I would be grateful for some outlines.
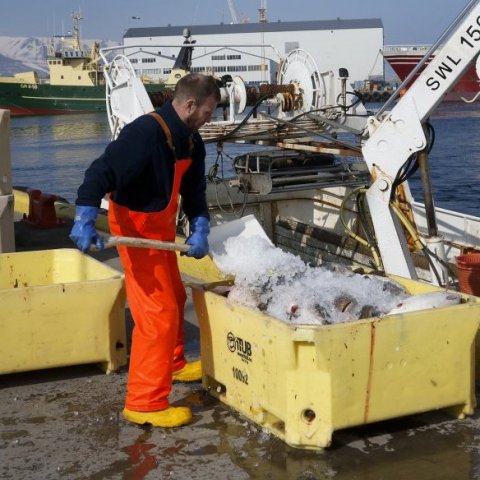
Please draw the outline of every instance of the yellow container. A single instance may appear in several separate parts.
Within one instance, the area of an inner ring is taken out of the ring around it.
[[[214,283],[227,278],[219,269],[215,264],[212,259],[208,256],[201,259],[197,259],[184,255],[180,255],[180,252],[177,252],[177,257],[179,268],[182,274],[185,275],[200,283]],[[182,243],[186,240],[177,236],[176,241],[178,243]]]
[[[331,444],[332,431],[440,408],[451,407],[454,414],[460,417],[473,412],[475,406],[474,377],[475,338],[480,321],[480,303],[471,303],[325,326],[292,325],[247,307],[229,302],[226,298],[216,293],[194,289],[193,298],[200,326],[204,384],[211,394],[294,447],[319,450]],[[416,282],[395,278],[403,283],[413,295],[439,289]]]
[[[123,275],[116,270],[74,249],[51,250],[0,254],[0,374],[80,364],[98,363],[107,374],[126,364],[125,297]]]
[[[30,206],[30,198],[28,192],[17,188],[18,189],[13,189],[14,201],[14,213],[20,216],[29,214]],[[61,200],[53,202],[57,219],[73,219],[75,215],[75,205]],[[108,220],[105,212],[100,211],[96,220],[96,229],[102,232],[109,232]],[[48,194],[50,192],[44,192]]]

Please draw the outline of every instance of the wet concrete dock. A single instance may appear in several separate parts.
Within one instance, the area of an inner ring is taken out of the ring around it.
[[[298,450],[288,446],[216,400],[203,390],[201,383],[174,385],[172,399],[174,404],[191,406],[194,418],[193,424],[177,429],[159,429],[146,426],[140,427],[124,421],[121,416],[124,401],[127,367],[107,376],[93,364],[0,376],[0,478],[28,480],[71,479],[200,479],[286,479],[290,480],[351,479],[373,480],[386,479],[448,479],[463,480],[480,478],[480,412],[463,420],[454,419],[445,411],[431,412],[336,432],[331,447],[321,452]],[[17,221],[16,228],[17,250],[39,249],[72,246],[68,239],[69,225],[49,230],[32,230]],[[186,313],[187,356],[196,360],[200,355],[199,332],[191,301]],[[96,257],[116,268],[120,268],[114,251],[95,253]],[[127,306],[126,314],[129,333],[132,325]]]

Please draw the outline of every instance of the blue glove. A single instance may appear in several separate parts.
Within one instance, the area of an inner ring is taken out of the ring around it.
[[[186,253],[187,256],[197,258],[195,259],[200,259],[207,255],[209,250],[208,239],[208,235],[210,231],[209,224],[209,219],[205,217],[193,217],[190,222],[190,230],[191,232],[185,243],[191,246],[189,250]]]
[[[99,250],[103,250],[104,246],[102,238],[100,237],[95,228],[95,223],[99,208],[90,206],[76,206],[76,210],[74,220],[74,224],[69,236],[80,250],[83,252],[87,252],[90,248],[91,244],[94,243]]]

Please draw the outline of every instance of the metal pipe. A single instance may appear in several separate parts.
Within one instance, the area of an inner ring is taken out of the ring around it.
[[[428,163],[428,154],[426,149],[417,152],[417,160],[419,167],[424,197],[424,201],[427,224],[428,232],[429,236],[438,236],[438,230],[436,220],[432,189]]]
[[[294,121],[289,121],[274,117],[263,112],[260,112],[262,116],[271,120],[278,123],[289,126],[309,134],[309,135],[316,136],[332,141],[331,135],[328,135],[313,131],[313,130],[301,127],[296,125]],[[345,140],[341,140],[337,138],[335,142],[354,151],[360,152],[361,148],[354,144]],[[322,121],[320,117],[318,121]]]

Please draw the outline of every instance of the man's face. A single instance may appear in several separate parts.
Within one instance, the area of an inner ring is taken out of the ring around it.
[[[188,107],[187,108],[188,115],[185,121],[186,124],[194,131],[199,129],[206,123],[210,121],[213,114],[217,106],[217,100],[213,97],[209,97],[200,105],[194,100],[190,98],[187,102]]]

